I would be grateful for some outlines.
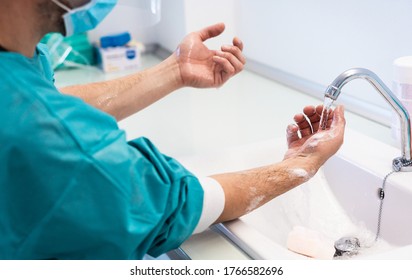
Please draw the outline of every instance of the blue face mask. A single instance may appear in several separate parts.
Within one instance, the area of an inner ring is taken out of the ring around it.
[[[70,36],[76,34],[88,31],[94,29],[112,10],[117,3],[117,0],[91,0],[89,3],[77,8],[72,9],[61,3],[57,0],[51,0],[58,6],[67,11],[63,16],[64,21],[66,30],[66,36]]]

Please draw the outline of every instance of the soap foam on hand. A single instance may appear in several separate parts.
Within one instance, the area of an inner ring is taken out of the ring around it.
[[[295,226],[288,236],[287,241],[287,248],[291,251],[311,258],[329,260],[333,259],[335,251],[334,245],[334,241],[327,238],[320,233],[316,231],[300,226]]]

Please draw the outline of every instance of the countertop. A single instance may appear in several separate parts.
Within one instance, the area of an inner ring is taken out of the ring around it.
[[[142,136],[149,137],[162,152],[179,160],[191,157],[200,157],[210,152],[223,151],[230,148],[275,138],[284,137],[286,126],[293,122],[292,118],[295,113],[301,112],[302,108],[307,105],[317,105],[322,103],[323,94],[319,92],[319,100],[251,72],[245,70],[222,87],[218,89],[197,89],[187,88],[179,90],[173,93],[149,107],[120,122],[119,126],[126,131],[128,139],[132,139]],[[202,233],[193,236],[180,247],[192,259],[233,259],[249,259],[246,255],[214,230],[210,229]],[[126,72],[106,74],[95,68],[57,71],[55,77],[57,87],[114,79],[132,73]],[[347,127],[389,144],[396,146],[396,142],[392,139],[390,129],[346,111]],[[161,61],[154,55],[144,55],[142,59],[142,69],[156,64]]]

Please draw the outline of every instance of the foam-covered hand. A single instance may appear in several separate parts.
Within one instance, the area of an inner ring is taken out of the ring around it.
[[[320,105],[316,107],[310,106],[305,107],[302,114],[295,115],[294,119],[296,123],[288,126],[287,129],[287,136],[288,150],[285,155],[285,159],[298,156],[301,157],[307,157],[314,160],[316,165],[314,168],[318,168],[325,163],[327,159],[337,152],[343,142],[345,124],[344,111],[343,106],[338,106],[334,111],[330,111],[327,126],[325,130],[318,130],[323,106]]]

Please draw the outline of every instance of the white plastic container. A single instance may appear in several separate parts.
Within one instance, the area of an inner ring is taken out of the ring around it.
[[[393,92],[398,98],[408,111],[411,116],[412,114],[412,56],[405,56],[394,60],[393,65]],[[393,137],[397,140],[400,146],[400,123],[398,115],[395,113],[393,113],[392,129],[392,133]]]
[[[106,73],[131,70],[136,70],[140,68],[141,59],[140,55],[140,51],[137,45],[127,45],[125,46],[114,47],[104,48],[98,48],[99,56],[99,63],[102,70]]]

